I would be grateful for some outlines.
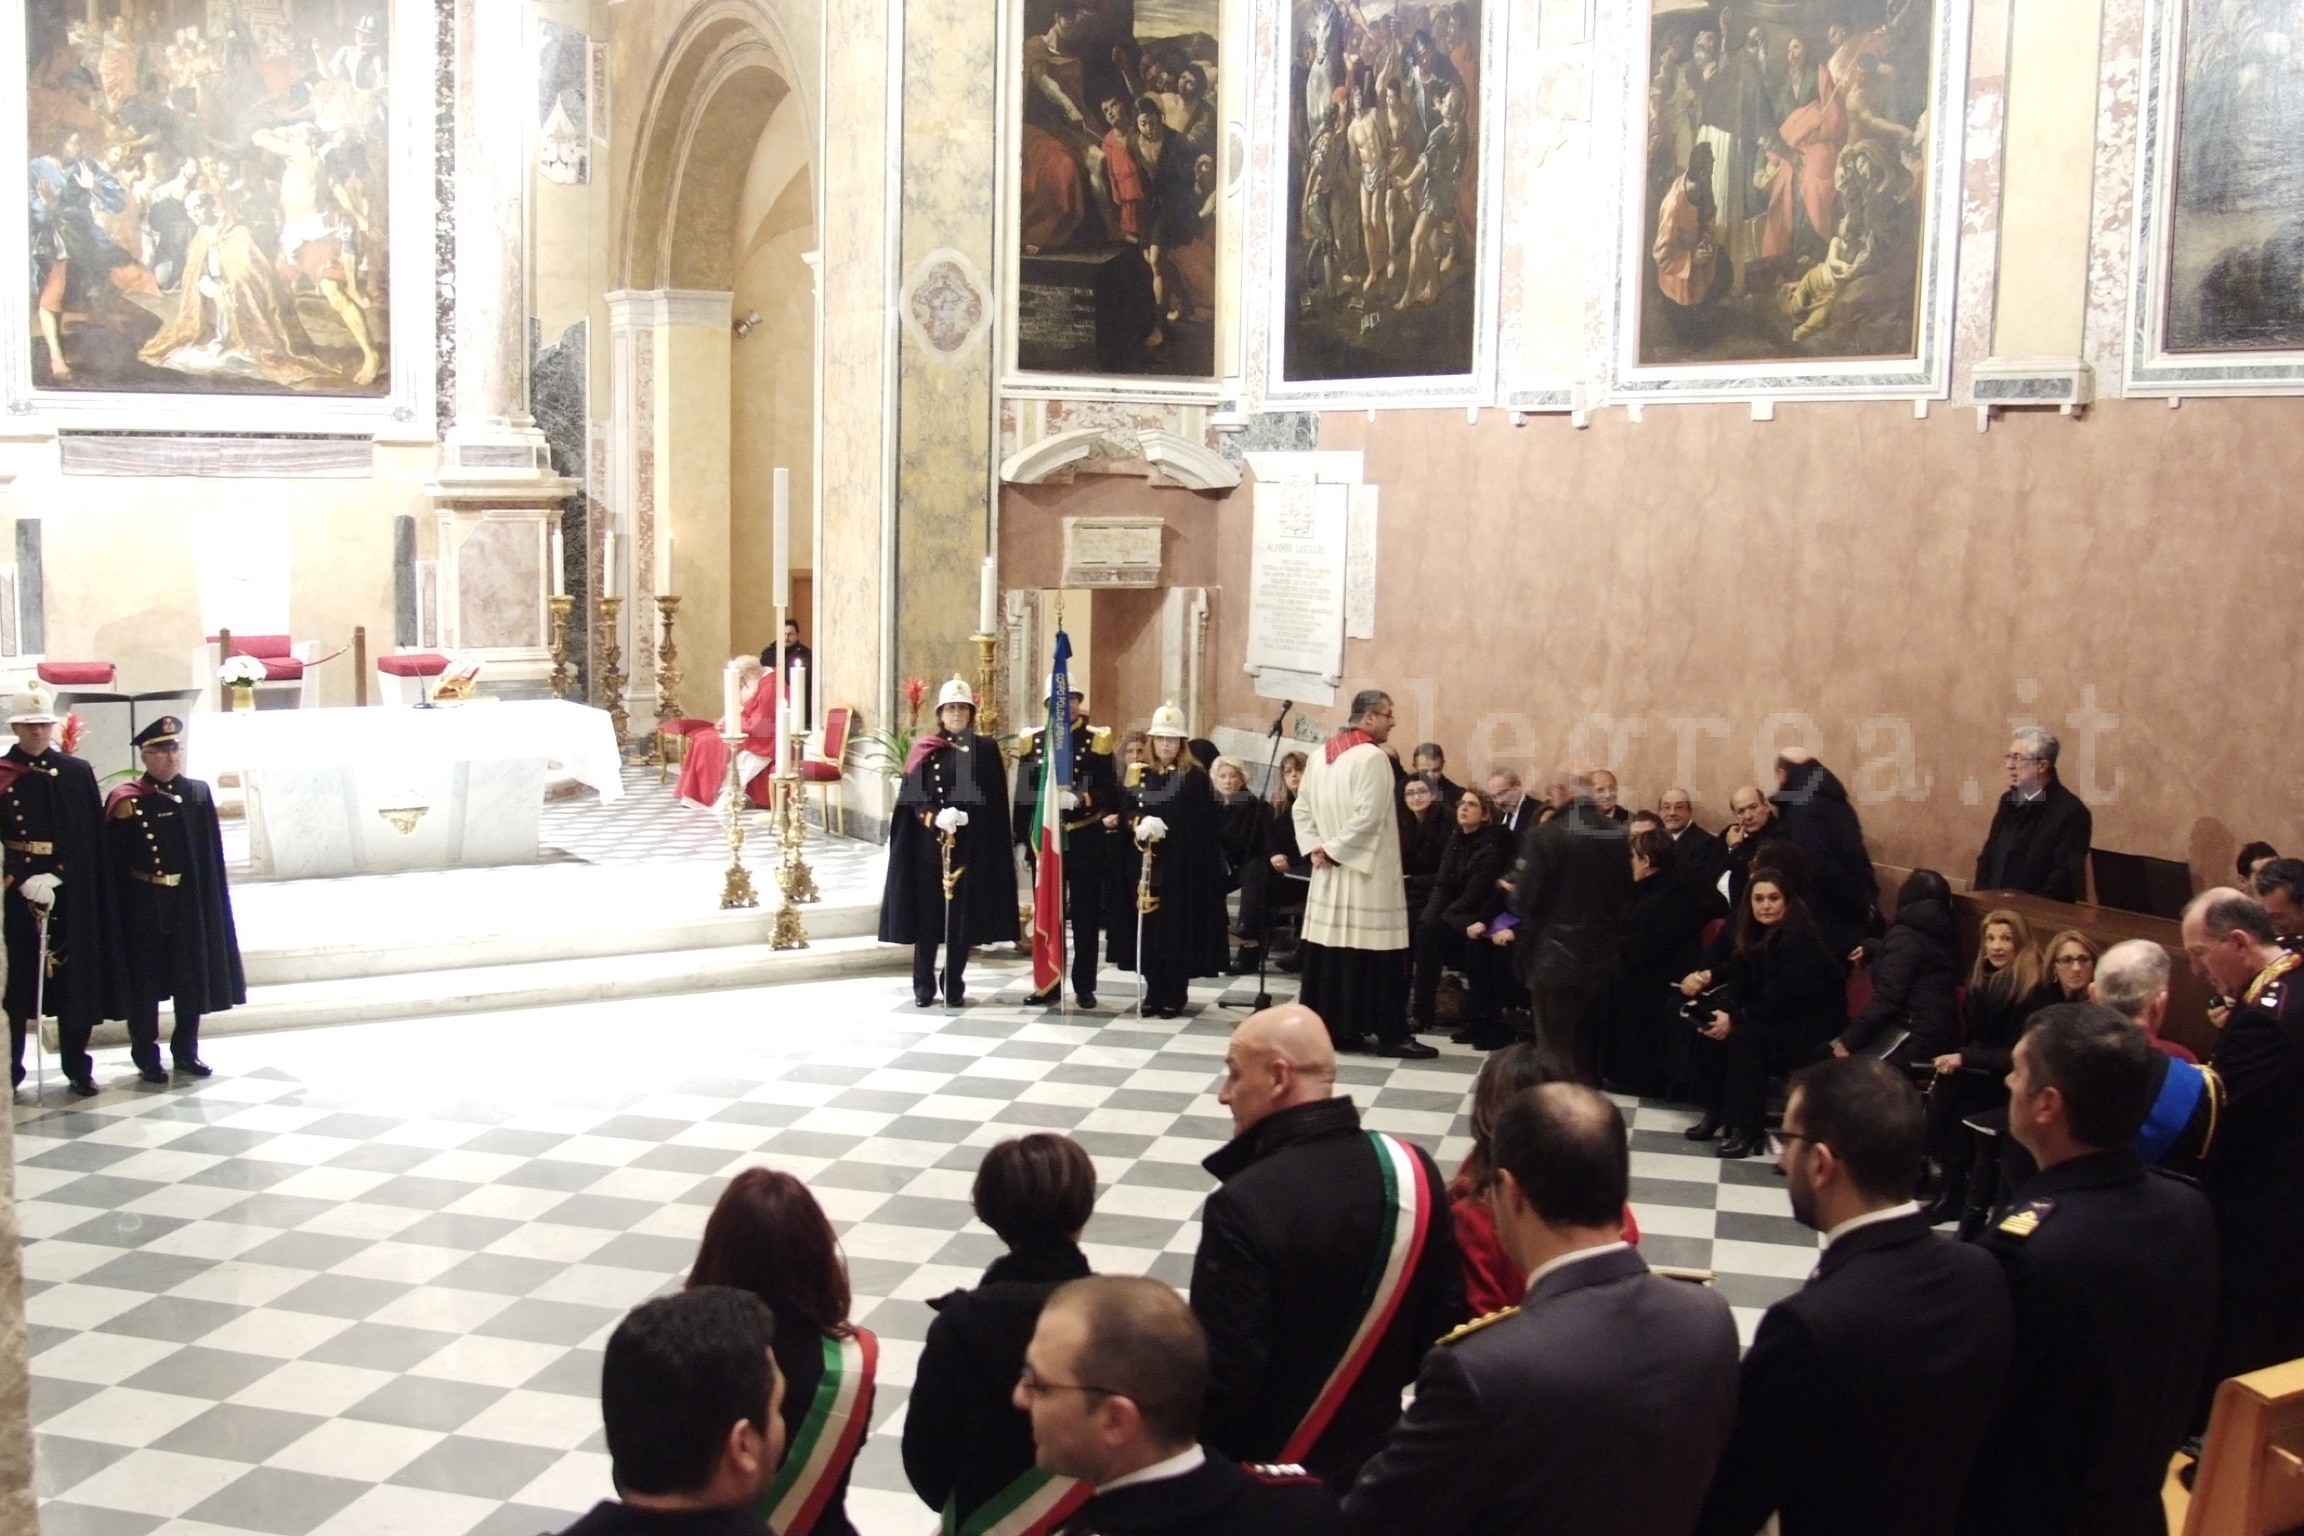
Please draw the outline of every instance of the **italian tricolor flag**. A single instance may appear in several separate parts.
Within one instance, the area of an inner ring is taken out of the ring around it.
[[[1060,628],[1055,635],[1039,784],[1031,830],[1037,872],[1033,902],[1032,945],[1035,991],[1045,991],[1059,985],[1064,971],[1064,820],[1058,793],[1073,786],[1073,764],[1068,672],[1071,652],[1068,636]]]

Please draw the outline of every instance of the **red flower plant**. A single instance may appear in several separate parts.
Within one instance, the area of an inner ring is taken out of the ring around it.
[[[60,748],[65,755],[77,755],[85,724],[76,712],[68,712],[64,719],[60,733]]]
[[[914,677],[906,679],[904,686],[904,692],[907,704],[909,723],[916,729],[923,704],[927,685],[923,678]]]

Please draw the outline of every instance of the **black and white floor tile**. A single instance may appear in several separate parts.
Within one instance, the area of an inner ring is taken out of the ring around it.
[[[1227,1034],[1248,996],[1237,984],[1202,983],[1195,1013],[1171,1022],[1125,1016],[1129,980],[1113,976],[1094,1015],[1026,1010],[1019,964],[978,961],[969,1011],[916,1010],[900,976],[215,1040],[209,1082],[145,1091],[105,1052],[98,1076],[119,1084],[91,1102],[20,1102],[15,1112],[43,1528],[48,1536],[525,1536],[556,1529],[609,1490],[595,1399],[600,1346],[623,1309],[676,1282],[726,1177],[757,1162],[804,1176],[841,1230],[862,1321],[884,1340],[882,1394],[849,1505],[866,1536],[922,1536],[935,1522],[904,1486],[896,1440],[931,1297],[974,1279],[999,1246],[971,1217],[966,1194],[982,1147],[1036,1128],[1071,1133],[1095,1155],[1103,1186],[1085,1244],[1097,1268],[1187,1281],[1207,1177],[1198,1164],[1230,1134],[1213,1092]],[[1791,1221],[1781,1182],[1762,1161],[1724,1165],[1678,1136],[1687,1114],[1632,1102],[1636,1213],[1655,1261],[1713,1269],[1745,1328],[1811,1269],[1817,1241]],[[1465,1096],[1479,1057],[1453,1047],[1432,1063],[1348,1059],[1341,1077],[1372,1125],[1416,1138],[1451,1170],[1466,1150]]]

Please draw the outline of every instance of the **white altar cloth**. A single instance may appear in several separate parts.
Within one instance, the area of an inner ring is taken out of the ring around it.
[[[529,862],[539,857],[538,828],[548,767],[555,764],[610,802],[621,796],[620,760],[607,712],[564,701],[477,702],[431,709],[339,709],[195,713],[187,718],[188,773],[211,781],[228,772],[240,775],[248,818],[251,872],[261,877],[297,878]]]

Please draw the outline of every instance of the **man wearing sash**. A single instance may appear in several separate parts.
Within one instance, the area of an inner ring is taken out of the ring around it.
[[[1327,1028],[1312,1009],[1292,1004],[1250,1015],[1231,1037],[1220,1099],[1232,1112],[1235,1138],[1203,1164],[1223,1185],[1208,1198],[1191,1286],[1191,1305],[1207,1331],[1213,1371],[1204,1436],[1211,1446],[1244,1461],[1302,1463],[1341,1493],[1398,1418],[1400,1395],[1428,1347],[1466,1316],[1461,1269],[1441,1180],[1429,1154],[1400,1138],[1364,1131],[1352,1100],[1335,1097],[1336,1059]]]
[[[1302,1467],[1246,1467],[1211,1453],[1199,1443],[1200,1411],[1209,1380],[1208,1344],[1191,1311],[1170,1286],[1150,1278],[1107,1276],[1070,1281],[1051,1297],[1037,1320],[1012,1401],[1030,1415],[1040,1470],[1094,1490],[1060,1527],[1071,1536],[1341,1536],[1335,1497]]]
[[[1615,1104],[1587,1086],[1552,1082],[1508,1100],[1493,1131],[1495,1224],[1507,1252],[1530,1273],[1524,1301],[1457,1330],[1425,1359],[1411,1407],[1345,1499],[1346,1529],[1355,1536],[1445,1536],[1478,1532],[1607,1531],[1622,1536],[1683,1536],[1692,1529],[1736,1413],[1739,1344],[1729,1305],[1710,1289],[1655,1275],[1621,1233],[1629,1176],[1626,1128]]]

